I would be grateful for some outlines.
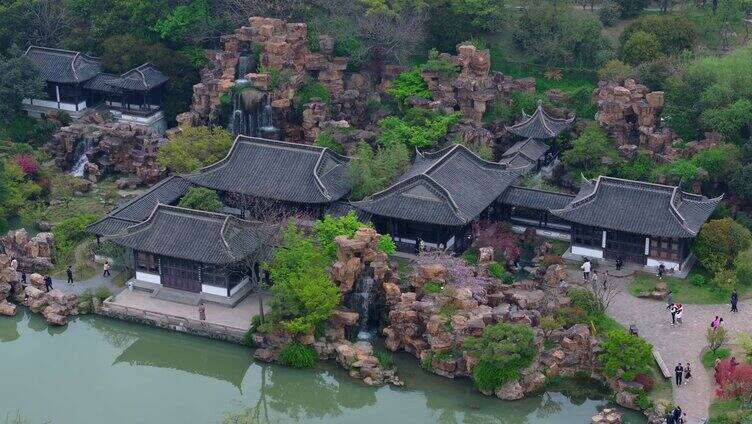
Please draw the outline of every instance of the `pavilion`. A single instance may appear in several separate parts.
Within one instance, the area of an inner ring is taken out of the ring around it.
[[[552,215],[571,223],[571,246],[570,251],[572,255],[614,260],[619,259],[649,267],[656,267],[663,263],[667,269],[684,269],[691,256],[691,241],[698,233],[702,225],[710,216],[722,197],[711,199],[682,191],[677,187],[601,176],[594,180],[584,180],[578,194],[564,207],[550,211]]]
[[[64,111],[74,118],[80,117],[87,108],[103,103],[118,121],[149,127],[160,133],[164,132],[166,125],[160,106],[167,77],[151,64],[147,63],[119,75],[104,73],[101,59],[74,51],[34,46],[30,46],[24,55],[38,71],[40,76],[46,83],[46,94],[49,99],[24,99],[23,104],[30,116],[37,117],[55,111]]]
[[[300,213],[319,219],[335,203],[344,198],[351,188],[346,175],[348,158],[337,154],[328,149],[315,146],[263,139],[239,135],[225,158],[192,174],[184,175],[185,179],[195,185],[210,188],[219,192],[225,204],[237,209],[240,216],[261,219],[272,209],[288,210],[290,214]]]
[[[246,293],[255,287],[259,278],[260,264],[266,257],[265,247],[273,234],[273,228],[260,223],[243,220],[230,215],[195,210],[161,204],[157,204],[146,221],[128,227],[107,239],[133,253],[125,257],[132,257],[136,281],[156,289],[162,287],[197,293],[208,298],[231,298],[242,292]]]
[[[523,120],[515,125],[505,127],[508,131],[523,138],[540,140],[549,139],[554,139],[568,127],[575,119],[574,115],[568,118],[555,118],[548,114],[543,107],[542,102],[539,101],[536,110],[532,115],[527,115],[523,110]]]
[[[519,171],[497,163],[485,161],[462,145],[455,145],[432,153],[417,153],[413,165],[393,185],[359,202],[352,202],[355,207],[371,214],[373,223],[378,231],[392,236],[399,250],[410,252],[415,251],[421,240],[426,248],[444,248],[460,252],[466,249],[471,241],[471,224],[480,218],[498,218],[501,206],[497,201],[499,197],[520,175]]]

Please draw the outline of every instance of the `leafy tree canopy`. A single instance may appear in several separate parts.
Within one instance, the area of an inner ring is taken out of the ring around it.
[[[746,250],[752,243],[752,238],[750,231],[730,218],[724,218],[724,219],[712,220],[704,224],[694,242],[694,251],[702,265],[707,269],[713,272],[718,272],[724,269],[731,268],[735,257],[742,251]]]
[[[218,212],[222,210],[223,205],[217,193],[213,190],[203,187],[191,187],[188,191],[181,199],[178,206],[191,209],[212,212]]]
[[[418,97],[427,99],[431,99],[431,94],[429,91],[426,83],[421,76],[419,67],[412,70],[400,73],[392,84],[387,90],[387,92],[396,98],[400,104],[404,103],[407,98],[414,97]]]
[[[328,214],[321,220],[317,221],[314,225],[314,232],[323,251],[328,257],[333,259],[336,255],[336,250],[335,237],[342,235],[347,237],[352,238],[357,230],[366,225],[358,221],[355,211],[351,211],[342,217],[335,218]]]
[[[395,144],[403,144],[410,148],[425,148],[434,145],[447,134],[449,127],[460,121],[461,114],[457,112],[445,115],[420,108],[413,108],[408,110],[403,118],[392,116],[379,121],[379,125],[382,131],[378,138],[380,146],[391,146]]]
[[[44,87],[44,82],[40,79],[35,67],[23,56],[23,52],[14,46],[10,50],[6,55],[0,55],[0,89],[0,119],[4,120],[8,120],[21,111],[22,101],[25,98],[45,98]]]
[[[376,152],[367,143],[361,143],[356,147],[354,156],[348,165],[348,175],[353,184],[351,198],[358,200],[377,192],[387,187],[395,178],[406,170],[410,162],[410,154],[406,146],[401,143],[380,147]]]
[[[641,31],[654,35],[660,47],[662,53],[668,55],[673,54],[677,54],[684,50],[692,49],[697,39],[697,29],[693,23],[684,15],[667,14],[665,15],[644,15],[628,26],[622,34],[620,38],[622,46],[636,33]]]
[[[157,155],[157,160],[160,165],[165,167],[174,173],[182,173],[191,172],[203,166],[207,166],[220,160],[227,154],[232,145],[232,135],[224,129],[219,127],[201,127],[184,128],[173,136],[168,142],[161,145]]]
[[[470,337],[465,340],[462,347],[477,357],[479,361],[473,373],[473,379],[477,387],[483,390],[493,390],[502,386],[505,382],[519,378],[521,371],[531,365],[533,360],[537,354],[532,330],[528,326],[502,323],[485,327],[481,337]]]
[[[649,372],[649,367],[653,361],[652,352],[652,347],[649,343],[637,336],[631,334],[622,329],[618,329],[608,333],[606,339],[602,345],[603,353],[599,356],[599,360],[603,363],[603,373],[608,377],[620,376],[627,381],[632,381],[638,373],[644,373]]]
[[[578,138],[572,142],[572,148],[566,151],[562,155],[562,161],[569,167],[570,171],[573,175],[579,176],[580,173],[589,179],[601,175],[608,175],[610,170],[609,161],[612,163],[618,161],[618,154],[612,142],[605,133],[605,132],[596,125],[589,125]]]
[[[625,42],[622,49],[625,62],[635,65],[640,63],[649,61],[661,55],[662,51],[661,46],[656,36],[650,33],[643,31],[636,31]]]

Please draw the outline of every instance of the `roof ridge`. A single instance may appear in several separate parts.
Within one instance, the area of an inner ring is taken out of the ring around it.
[[[191,182],[184,178],[180,175],[173,175],[163,179],[156,184],[151,187],[145,192],[131,199],[121,206],[116,208],[107,215],[109,216],[115,213],[119,212],[133,205],[134,203],[155,190],[168,182],[174,179],[180,179],[184,180],[189,184],[193,185]]]
[[[395,193],[400,188],[409,186],[421,180],[424,180],[439,190],[447,199],[456,216],[463,222],[467,222],[467,218],[462,214],[458,206],[451,195],[448,190],[428,175],[423,173],[420,173],[398,182],[360,201],[352,202],[353,205],[368,201],[372,201],[385,196]]]
[[[325,199],[329,200],[333,199],[331,195],[328,191],[326,187],[321,180],[318,173],[319,169],[322,164],[326,150],[322,150],[319,155],[313,169],[314,179],[319,190]]]
[[[530,188],[521,186],[511,185],[508,187],[511,189],[519,189],[533,191],[545,193],[549,194],[553,194],[565,196],[573,198],[577,196],[567,193],[556,192],[537,188]]]
[[[467,222],[468,220],[462,213],[458,206],[454,200],[451,194],[448,190],[431,177],[428,175],[424,175],[427,179],[438,187],[446,196],[450,203],[450,205],[457,216],[463,222]]]
[[[220,230],[220,238],[228,253],[233,259],[236,259],[236,257],[232,251],[225,237],[225,233],[227,229],[227,225],[230,217],[230,215],[226,215],[224,220],[223,221],[222,226]]]
[[[639,185],[650,186],[667,189],[673,190],[679,186],[673,186],[665,184],[661,184],[648,182],[636,180],[632,180],[610,176],[600,175],[598,179],[600,180],[602,178],[606,180],[610,180],[622,183],[629,183],[633,185]]]

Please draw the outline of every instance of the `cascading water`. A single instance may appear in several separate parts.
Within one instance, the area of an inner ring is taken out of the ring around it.
[[[279,130],[274,125],[274,113],[271,103],[271,97],[251,87],[249,82],[245,77],[251,69],[253,57],[241,55],[238,59],[235,84],[232,91],[232,109],[228,117],[227,129],[234,135],[245,135],[276,139]]]
[[[82,177],[84,176],[86,165],[90,162],[87,155],[91,146],[91,140],[87,137],[80,141],[77,145],[75,150],[75,154],[77,158],[76,162],[72,168],[70,174],[75,177]]]
[[[268,93],[265,97],[263,106],[258,113],[258,124],[257,126],[258,130],[256,136],[273,139],[279,130],[274,126],[273,117],[273,110],[271,104],[271,99]]]
[[[359,314],[358,330],[357,337],[358,340],[369,340],[372,336],[370,329],[370,325],[372,312],[372,303],[375,293],[374,279],[370,276],[362,276],[356,283],[351,299],[351,308]]]

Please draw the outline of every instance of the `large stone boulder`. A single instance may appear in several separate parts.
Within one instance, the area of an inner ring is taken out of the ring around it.
[[[513,380],[506,383],[495,391],[494,393],[499,399],[506,400],[517,400],[522,399],[525,395],[522,385],[517,380]]]
[[[596,415],[591,418],[591,424],[622,424],[623,420],[623,414],[617,410],[612,408],[606,408]]]
[[[13,316],[15,315],[17,310],[16,305],[13,304],[4,299],[0,300],[0,315],[9,316]]]

